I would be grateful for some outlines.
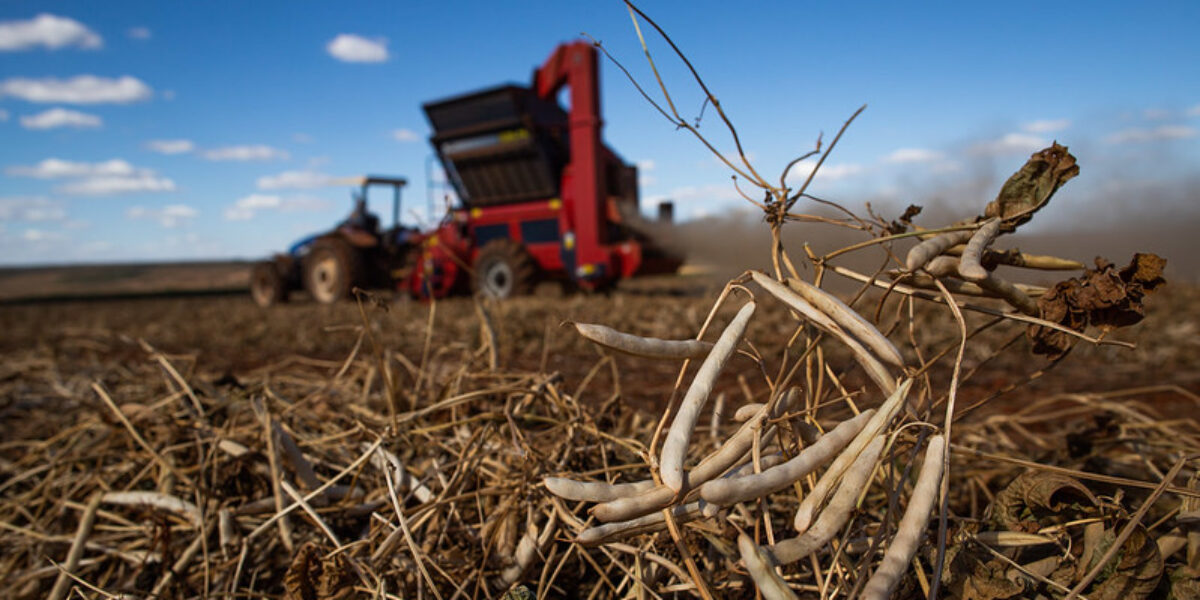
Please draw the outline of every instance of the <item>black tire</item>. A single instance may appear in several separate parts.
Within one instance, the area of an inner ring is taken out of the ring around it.
[[[362,259],[358,252],[345,241],[338,238],[324,238],[315,242],[303,262],[304,286],[318,303],[331,304],[349,297],[353,288],[363,284],[363,272]]]
[[[471,279],[473,291],[490,298],[505,299],[515,296],[531,294],[537,281],[537,269],[531,256],[519,245],[509,240],[502,239],[489,242],[482,247],[474,265],[474,272]]]
[[[257,305],[264,308],[286,302],[288,298],[288,291],[286,282],[274,261],[256,263],[251,271],[250,282],[250,290],[252,298]]]

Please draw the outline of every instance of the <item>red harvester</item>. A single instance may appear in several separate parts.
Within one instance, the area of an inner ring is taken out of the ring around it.
[[[527,293],[541,280],[560,280],[587,290],[605,289],[633,275],[675,272],[681,262],[632,226],[639,218],[636,166],[627,164],[601,140],[597,53],[592,45],[581,41],[560,45],[534,74],[531,87],[504,85],[424,104],[433,132],[431,142],[460,201],[433,231],[418,232],[399,225],[401,178],[364,177],[355,213],[332,231],[300,241],[287,253],[255,266],[251,294],[262,306],[285,300],[289,291],[303,286],[320,302],[333,302],[348,295],[352,288],[399,286],[419,298],[437,298],[468,289],[498,298]],[[377,218],[365,212],[366,188],[375,184],[394,187],[393,226],[381,231]],[[569,90],[569,112],[562,109],[554,98],[565,85]]]

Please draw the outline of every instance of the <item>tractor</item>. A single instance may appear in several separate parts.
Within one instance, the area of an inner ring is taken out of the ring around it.
[[[330,232],[301,240],[287,253],[255,266],[252,282],[253,299],[265,306],[284,300],[290,290],[304,288],[319,302],[328,303],[347,297],[353,288],[395,287],[423,300],[469,291],[500,299],[528,293],[541,281],[559,280],[569,287],[590,291],[611,289],[619,280],[639,275],[675,272],[683,260],[660,247],[641,225],[636,167],[625,162],[601,140],[597,50],[588,42],[578,41],[560,45],[534,74],[530,86],[507,84],[427,103],[422,106],[433,131],[430,142],[459,201],[434,230],[422,232],[400,226],[398,219],[402,178],[364,177],[353,215]],[[385,232],[365,209],[366,187],[377,184],[395,186],[394,225]],[[564,110],[555,99],[564,86],[569,89],[569,110]]]
[[[358,189],[351,193],[354,207],[350,215],[332,230],[296,241],[286,253],[275,255],[272,260],[256,263],[251,272],[251,294],[256,303],[264,307],[286,301],[291,290],[306,289],[317,302],[330,303],[349,296],[353,288],[381,288],[394,286],[396,274],[410,259],[412,245],[409,241],[419,232],[400,223],[401,190],[408,182],[403,178],[369,175],[357,179]],[[368,190],[374,186],[393,189],[392,227],[381,229],[379,218],[367,209]]]

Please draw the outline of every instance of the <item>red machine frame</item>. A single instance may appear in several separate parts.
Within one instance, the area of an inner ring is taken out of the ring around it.
[[[621,168],[637,173],[602,143],[597,54],[592,44],[580,41],[559,45],[533,76],[532,88],[539,98],[552,102],[565,85],[569,90],[568,132],[570,159],[560,174],[560,196],[533,201],[455,209],[440,227],[418,239],[423,251],[405,286],[417,297],[440,297],[450,293],[462,282],[466,265],[474,265],[485,242],[499,234],[522,246],[544,274],[572,280],[585,289],[596,289],[637,273],[673,271],[680,261],[670,259],[657,262],[643,260],[643,246],[647,241],[632,238],[609,240],[610,225],[622,223],[622,202],[633,204],[627,208],[637,212],[636,182],[632,184],[633,196],[624,198],[612,195],[605,171]],[[526,230],[545,232],[551,225],[557,229],[553,240],[542,234],[535,240],[527,239]]]

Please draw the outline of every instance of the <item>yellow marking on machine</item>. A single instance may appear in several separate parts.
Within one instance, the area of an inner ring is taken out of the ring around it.
[[[529,131],[523,128],[522,128],[500,132],[498,138],[501,143],[506,143],[528,139],[530,135]]]

